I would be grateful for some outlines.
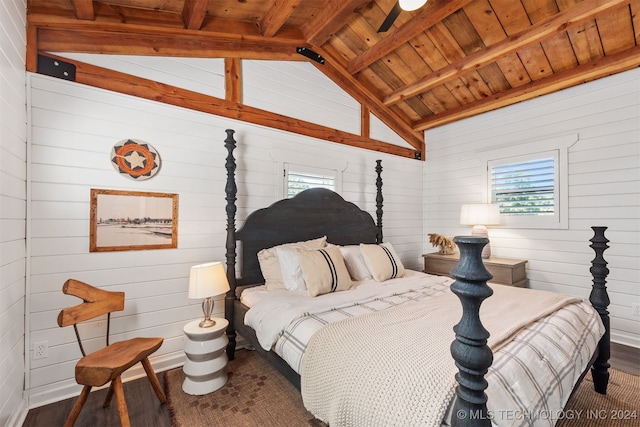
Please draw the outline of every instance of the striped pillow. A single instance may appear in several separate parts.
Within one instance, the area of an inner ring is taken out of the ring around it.
[[[389,241],[378,245],[364,244],[360,244],[360,248],[366,265],[371,274],[376,281],[381,282],[390,279],[404,276],[405,270],[403,264]]]
[[[287,289],[284,283],[280,264],[277,251],[277,248],[288,247],[311,249],[321,248],[326,246],[326,236],[324,236],[319,238],[310,240],[280,245],[259,251],[257,255],[262,274],[265,280],[265,284],[268,290],[285,290]]]
[[[352,282],[341,253],[339,247],[335,246],[314,250],[309,250],[297,249],[297,253],[307,290],[309,295],[313,297],[327,293],[347,290],[351,288]]]

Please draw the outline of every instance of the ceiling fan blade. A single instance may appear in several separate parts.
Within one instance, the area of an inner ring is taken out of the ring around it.
[[[377,31],[379,33],[388,31],[391,26],[395,21],[399,15],[402,10],[399,4],[399,1],[397,1]]]

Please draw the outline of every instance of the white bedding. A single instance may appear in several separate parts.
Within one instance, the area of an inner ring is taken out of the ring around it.
[[[261,346],[266,350],[270,350],[287,326],[295,319],[307,313],[316,313],[360,302],[388,296],[427,286],[434,286],[439,287],[452,283],[453,279],[443,276],[435,276],[411,270],[407,270],[404,277],[390,280],[380,283],[373,280],[354,281],[352,287],[349,291],[329,293],[318,297],[311,297],[304,291],[268,291],[261,287],[250,288],[243,291],[241,301],[250,307],[245,317],[244,323],[254,329]]]
[[[489,409],[493,415],[492,424],[502,426],[532,425],[537,426],[553,426],[560,411],[564,406],[575,383],[584,370],[604,331],[600,318],[587,301],[565,307],[524,329],[510,342],[494,354],[494,362],[486,376],[488,383]],[[372,281],[354,282],[354,290],[311,298],[303,291],[267,291],[258,287],[243,291],[243,302],[251,307],[245,318],[245,323],[254,329],[263,348],[275,351],[300,374],[306,347],[314,333],[328,323],[335,322],[364,313],[381,310],[407,301],[427,299],[444,292],[449,292],[450,278],[427,275],[421,272],[407,271],[406,277],[379,283]]]

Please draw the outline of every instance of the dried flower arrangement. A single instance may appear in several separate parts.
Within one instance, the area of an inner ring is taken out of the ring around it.
[[[434,247],[438,246],[440,248],[439,251],[440,254],[449,255],[454,254],[456,250],[456,245],[451,238],[443,235],[433,233],[428,235],[429,241]]]

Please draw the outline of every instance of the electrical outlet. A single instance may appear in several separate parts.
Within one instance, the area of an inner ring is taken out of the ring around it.
[[[633,315],[638,316],[640,316],[640,304],[638,303],[632,303],[632,309]]]
[[[48,341],[41,341],[39,342],[34,342],[33,349],[33,359],[43,359],[48,357]]]

